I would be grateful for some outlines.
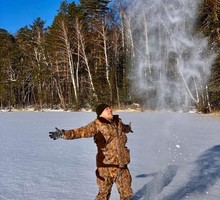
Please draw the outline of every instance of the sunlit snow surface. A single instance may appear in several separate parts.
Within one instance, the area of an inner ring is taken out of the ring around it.
[[[157,200],[161,199],[168,200],[178,200],[182,199],[197,200],[218,200],[220,197],[220,118],[200,114],[157,112],[118,112],[124,123],[132,122],[132,127],[134,132],[128,135],[128,146],[131,151],[131,162],[129,166],[133,179],[132,185],[134,192],[133,200]],[[81,139],[69,141],[63,140],[52,141],[48,136],[48,132],[54,130],[55,125],[58,128],[69,129],[85,125],[91,121],[96,117],[95,113],[91,112],[0,112],[0,200],[94,200],[97,193],[97,189],[95,173],[96,166],[95,165],[96,147],[92,138],[88,139]],[[111,200],[118,200],[119,196],[115,185],[112,191]]]

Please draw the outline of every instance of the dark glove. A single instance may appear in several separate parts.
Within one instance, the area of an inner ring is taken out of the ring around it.
[[[133,133],[132,129],[131,128],[131,121],[128,126],[129,126],[129,132]]]
[[[62,136],[64,132],[63,128],[62,130],[61,130],[56,127],[55,126],[56,131],[53,132],[49,132],[49,137],[54,140],[55,140],[62,137]]]

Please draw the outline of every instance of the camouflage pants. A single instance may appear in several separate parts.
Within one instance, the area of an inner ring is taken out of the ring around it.
[[[132,199],[132,195],[133,193],[131,187],[131,183],[132,179],[128,168],[121,169],[116,167],[98,167],[96,171],[97,181],[99,192],[96,198],[96,200],[109,200],[110,198],[111,190],[114,183],[115,183],[117,188],[120,195],[120,200],[130,200]]]

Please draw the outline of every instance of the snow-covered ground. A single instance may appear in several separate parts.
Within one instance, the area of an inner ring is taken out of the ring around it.
[[[95,165],[96,147],[92,138],[68,141],[64,140],[59,140],[53,141],[48,136],[48,132],[54,130],[55,125],[59,128],[68,129],[82,126],[93,120],[97,116],[92,112],[0,112],[0,200],[91,200],[96,198],[97,190],[95,172]],[[125,124],[131,121],[134,133],[128,135],[128,146],[131,151],[131,162],[129,166],[133,179],[134,200],[157,200],[161,199],[166,200],[178,200],[182,199],[197,200],[218,200],[220,197],[220,118],[199,114],[160,112],[121,112],[119,113]],[[118,200],[119,198],[115,185],[112,191],[111,200]]]

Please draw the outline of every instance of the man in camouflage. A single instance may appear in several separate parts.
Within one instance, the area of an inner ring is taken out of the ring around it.
[[[129,150],[126,146],[127,138],[126,133],[132,132],[130,124],[128,125],[123,124],[121,120],[118,115],[112,115],[112,109],[106,104],[99,104],[96,109],[97,117],[94,121],[83,127],[71,130],[59,130],[57,127],[55,132],[50,132],[50,137],[55,140],[55,139],[62,138],[67,140],[92,137],[94,138],[94,142],[96,143],[98,152],[96,158],[97,169],[96,170],[97,182],[99,190],[96,200],[109,200],[111,192],[112,187],[114,183],[116,184],[118,191],[120,195],[120,200],[132,200],[132,194],[131,183],[132,179],[127,165],[129,164],[130,160],[130,154]]]

